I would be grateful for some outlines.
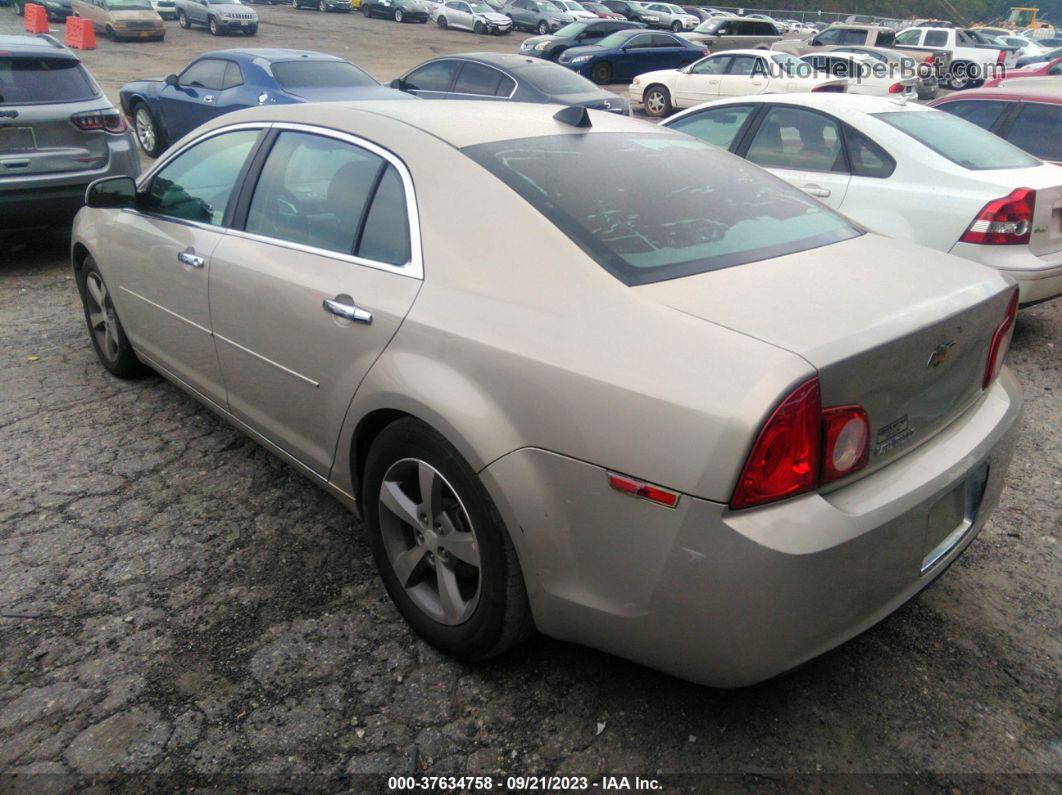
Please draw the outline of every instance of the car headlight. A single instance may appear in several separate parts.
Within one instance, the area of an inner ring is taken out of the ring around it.
[[[593,57],[590,55],[579,55],[571,58],[571,63],[582,63],[590,60]]]
[[[549,45],[550,41],[543,41],[534,45],[533,49],[536,51],[540,51],[545,49]]]
[[[636,78],[632,81],[632,85],[635,86],[640,85],[641,81],[640,82],[640,78]]]
[[[645,19],[650,22],[657,22],[659,21],[659,17],[655,16],[649,16],[645,17]]]

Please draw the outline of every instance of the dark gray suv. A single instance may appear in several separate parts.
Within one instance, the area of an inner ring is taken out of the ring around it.
[[[111,104],[74,54],[51,36],[0,35],[0,231],[68,221],[83,204],[87,184],[99,178],[121,175],[138,176],[140,168],[133,138],[118,110]]]

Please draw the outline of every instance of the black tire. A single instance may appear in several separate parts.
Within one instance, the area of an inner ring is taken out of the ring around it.
[[[139,101],[134,103],[131,109],[134,136],[143,153],[152,158],[156,158],[165,150],[166,146],[163,133],[156,120],[145,102]],[[141,134],[141,123],[150,125],[152,137],[149,139]],[[145,144],[145,140],[149,140],[150,144]]]
[[[402,23],[404,18],[403,13],[400,9],[396,8],[393,12],[393,17],[394,21],[398,23]]]
[[[549,28],[548,24],[545,20],[541,20],[537,25],[536,30],[539,35],[544,35],[548,33]]]
[[[221,35],[221,30],[216,17],[211,16],[208,21],[208,29],[212,36],[217,36]]]
[[[439,28],[443,29],[447,29],[448,25],[446,18],[444,16],[440,16],[437,20],[437,24]]]
[[[647,115],[657,118],[663,118],[669,115],[673,112],[673,107],[668,89],[664,86],[657,84],[653,84],[644,91],[642,102]]]
[[[368,5],[363,3],[360,8],[361,8],[362,13],[365,18],[371,18],[371,12]]]
[[[611,64],[607,62],[600,62],[595,64],[591,72],[591,80],[597,84],[602,85],[610,83],[612,79],[613,72]]]
[[[117,41],[117,34],[115,29],[111,25],[107,25],[105,29],[105,35],[107,39],[113,42]]]
[[[672,23],[671,28],[672,32],[677,33],[681,31],[683,27],[680,21],[677,20]]]
[[[950,90],[957,91],[971,88],[976,81],[972,79],[969,73],[971,64],[964,62],[953,63],[944,79],[945,85]]]
[[[433,429],[412,417],[396,422],[383,430],[373,443],[365,464],[363,496],[369,539],[379,573],[398,610],[418,634],[441,651],[461,660],[474,661],[498,655],[530,636],[534,630],[520,565],[507,531],[488,493],[473,470],[450,443]],[[380,520],[380,492],[386,475],[393,466],[409,459],[427,463],[444,479],[464,508],[474,533],[479,559],[477,600],[471,614],[459,624],[440,623],[416,603],[399,580],[389,557]]]
[[[97,265],[91,256],[87,256],[76,274],[78,287],[82,300],[90,340],[100,362],[111,374],[123,379],[133,378],[144,374],[149,370],[137,358],[114,309],[109,292]],[[113,351],[104,331],[104,341],[100,337],[97,308],[99,304],[89,285],[90,279],[98,280],[97,284],[104,287],[104,313],[109,312],[108,322],[113,321],[110,326],[113,343]]]
[[[184,29],[189,29],[193,26],[191,22],[183,10],[178,12],[178,22],[180,27]]]
[[[485,31],[485,27],[484,23],[480,21],[475,21],[473,31],[476,34],[482,35]]]
[[[327,12],[327,5],[325,0],[319,0],[318,5],[318,11],[322,13]]]

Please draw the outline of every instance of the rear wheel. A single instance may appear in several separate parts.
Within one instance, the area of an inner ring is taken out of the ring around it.
[[[366,519],[374,558],[386,587],[401,614],[420,635],[441,650],[459,659],[478,660],[499,654],[532,634],[533,626],[520,567],[506,529],[486,489],[455,448],[431,428],[412,418],[399,421],[383,430],[372,445],[366,461],[363,493]]]
[[[16,15],[20,17],[24,15],[24,8],[23,3],[19,0],[14,0],[13,5],[13,9]]]
[[[653,85],[648,88],[643,95],[643,104],[648,115],[654,117],[661,118],[669,115],[673,110],[669,91],[666,87],[659,85]]]
[[[138,143],[145,154],[153,158],[157,157],[163,149],[163,142],[159,128],[146,104],[141,102],[134,106],[134,129]]]
[[[364,17],[369,18],[371,17],[371,13],[368,5],[363,3],[361,6],[361,10]]]
[[[545,35],[548,31],[548,26],[547,21],[543,20],[538,23],[536,30],[539,35]]]
[[[78,283],[91,342],[102,365],[114,375],[120,378],[132,378],[145,372],[146,368],[137,358],[114,309],[110,293],[94,260],[89,255],[84,261],[78,275]]]
[[[960,62],[952,65],[945,79],[945,84],[948,89],[957,91],[971,87],[974,82],[970,74],[970,65],[965,62]]]
[[[327,5],[325,0],[320,0],[318,4],[318,10],[323,13],[327,11]]]
[[[600,62],[593,67],[591,71],[591,79],[596,83],[600,85],[611,83],[613,72],[611,65],[606,62]]]
[[[107,38],[111,41],[117,41],[117,34],[115,29],[111,25],[107,25],[105,29],[105,34]]]

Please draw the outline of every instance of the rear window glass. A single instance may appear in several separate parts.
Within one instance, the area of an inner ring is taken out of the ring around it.
[[[944,112],[900,112],[872,114],[877,118],[903,132],[952,162],[970,170],[987,170],[1031,167],[1040,165],[1040,161],[1000,138],[965,120]]]
[[[590,135],[562,135],[488,143],[465,148],[464,152],[524,198],[602,266],[629,286],[701,273],[814,248],[860,235],[861,231],[840,215],[757,167],[693,138],[660,134],[602,133]]]
[[[599,89],[587,79],[564,67],[544,64],[520,67],[511,70],[515,76],[543,93],[551,95],[565,95],[587,93],[599,93]]]
[[[1026,102],[1010,128],[1007,138],[1018,147],[1051,161],[1062,162],[1062,105],[1053,105]]]
[[[0,105],[83,101],[98,96],[97,90],[78,61],[71,58],[19,57],[0,57]]]
[[[367,74],[352,64],[338,61],[321,61],[303,60],[274,63],[271,67],[274,76],[279,84],[286,89],[311,88],[356,87],[377,85],[376,81]]]

